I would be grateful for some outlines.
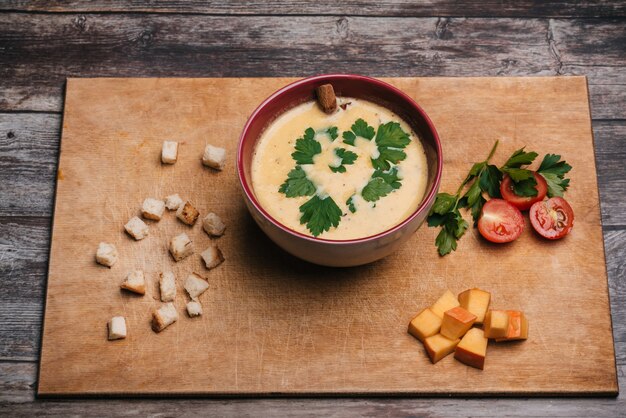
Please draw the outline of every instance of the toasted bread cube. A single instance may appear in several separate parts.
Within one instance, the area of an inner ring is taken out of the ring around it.
[[[433,312],[429,307],[423,310],[415,317],[411,321],[408,328],[408,333],[423,342],[426,338],[439,333],[442,323],[442,319]]]
[[[176,215],[179,220],[188,225],[193,225],[196,221],[199,215],[199,213],[195,207],[194,208],[188,200],[182,205],[178,209]]]
[[[225,225],[219,216],[214,213],[208,213],[203,219],[203,229],[208,235],[218,237],[224,234],[225,229]]]
[[[193,273],[187,277],[184,284],[185,289],[191,298],[191,299],[195,300],[203,293],[208,289],[209,285],[207,281],[201,276],[196,273]]]
[[[178,314],[175,307],[173,303],[170,302],[162,306],[153,312],[152,319],[152,329],[156,332],[160,332],[170,325],[178,320]]]
[[[451,340],[445,337],[440,334],[436,334],[425,339],[424,346],[433,364],[437,363],[439,361],[454,351],[456,347],[460,340],[459,339]]]
[[[125,318],[121,316],[114,316],[108,323],[108,340],[113,340],[122,339],[126,338],[127,332]]]
[[[178,194],[174,194],[166,197],[165,201],[165,205],[168,210],[177,210],[184,203],[180,196]]]
[[[528,338],[528,321],[523,312],[519,311],[507,310],[509,320],[506,337],[501,338],[497,338],[496,341],[498,342],[505,341],[524,340]]]
[[[202,308],[201,304],[197,301],[191,300],[193,301],[188,302],[186,306],[187,312],[189,316],[189,317],[193,317],[198,316],[202,314]]]
[[[165,208],[165,203],[161,200],[156,199],[152,198],[148,198],[144,200],[142,207],[142,216],[145,218],[158,221],[160,220],[164,212]]]
[[[200,254],[205,263],[207,269],[212,269],[216,267],[222,263],[225,259],[221,251],[217,245],[212,245],[205,250],[205,251]]]
[[[174,237],[170,241],[169,250],[175,261],[180,261],[194,253],[193,245],[186,233],[182,233]]]
[[[139,270],[129,272],[120,287],[122,288],[138,294],[144,295],[146,290],[145,279],[143,271]]]
[[[226,152],[224,148],[216,147],[211,145],[207,145],[204,152],[202,159],[202,163],[206,166],[210,167],[217,170],[222,170],[224,166],[225,160],[225,152]]]
[[[479,289],[475,288],[473,289],[469,289],[459,294],[458,299],[460,306],[473,314],[477,317],[476,324],[482,324],[490,303],[490,293]]]
[[[438,316],[443,319],[444,313],[449,310],[460,305],[457,299],[454,295],[450,290],[446,290],[446,292],[432,305],[430,309]]]
[[[124,226],[126,232],[136,240],[140,240],[144,238],[148,235],[148,227],[139,217],[135,216],[130,219]]]
[[[118,253],[116,247],[112,244],[100,242],[96,253],[96,259],[97,263],[109,267],[113,266],[117,262],[118,258]]]
[[[176,292],[176,288],[175,277],[173,273],[168,271],[169,272],[161,272],[159,282],[160,293],[160,297],[162,302],[171,302],[175,300]]]
[[[508,315],[507,311],[501,310],[491,310],[486,313],[484,324],[484,329],[485,337],[497,339],[506,337],[508,330],[509,315]]]
[[[446,337],[453,340],[462,337],[472,326],[476,320],[476,316],[459,306],[451,309],[445,312],[441,327],[441,334]]]
[[[162,163],[167,164],[173,164],[177,161],[178,147],[178,143],[174,141],[164,141],[162,147],[162,152],[161,157]]]
[[[476,328],[472,328],[466,333],[457,346],[454,357],[456,359],[469,366],[483,370],[484,366],[488,341],[484,334],[483,330]]]

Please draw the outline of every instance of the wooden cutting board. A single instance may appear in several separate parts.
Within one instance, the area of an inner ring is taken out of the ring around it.
[[[474,162],[484,159],[495,139],[501,140],[495,163],[501,164],[515,149],[525,146],[540,153],[561,153],[573,167],[568,198],[576,212],[575,228],[565,240],[547,243],[532,232],[529,224],[519,240],[509,245],[489,245],[472,230],[460,241],[458,252],[440,259],[433,244],[437,230],[423,226],[401,251],[371,265],[346,269],[317,267],[295,259],[272,244],[253,223],[242,200],[233,164],[238,136],[248,115],[267,95],[294,79],[68,79],[59,167],[39,381],[39,395],[140,394],[229,395],[385,394],[542,395],[614,394],[618,393],[587,86],[585,77],[552,78],[399,78],[387,80],[415,98],[432,118],[442,138],[444,157],[443,191],[453,191]],[[485,371],[474,370],[449,357],[432,366],[419,342],[406,333],[407,323],[422,308],[431,304],[447,287],[456,293],[475,286],[493,292],[492,308],[524,309],[531,323],[528,342],[489,345]],[[207,272],[197,255],[175,264],[167,252],[167,239],[183,231],[190,235],[199,254],[211,242],[199,225],[185,227],[170,212],[158,223],[150,222],[150,236],[136,243],[123,232],[124,223],[139,212],[143,199],[175,193],[195,202],[202,215],[213,210],[227,221],[227,233],[217,241],[226,258],[224,265]],[[158,302],[157,273],[170,268],[177,275],[179,322],[158,335],[150,330],[150,314]],[[201,298],[203,317],[191,319],[184,314],[185,297],[181,282],[193,270],[207,276],[211,287]],[[150,285],[144,298],[121,292],[119,286],[127,270],[144,269]],[[228,167],[221,173],[202,167],[200,159],[206,143],[228,148]],[[94,255],[99,241],[114,242],[121,254],[120,261],[110,269],[95,264]],[[107,342],[106,323],[114,315],[125,315],[130,333],[125,340]],[[159,159],[162,140],[180,141],[179,161],[173,166],[162,166]]]

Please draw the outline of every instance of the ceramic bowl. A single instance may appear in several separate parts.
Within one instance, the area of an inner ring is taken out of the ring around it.
[[[280,247],[293,255],[309,262],[325,266],[344,267],[366,264],[382,258],[394,252],[415,233],[426,218],[433,204],[440,184],[442,169],[442,154],[440,140],[433,124],[421,107],[410,97],[392,85],[373,78],[358,75],[338,74],[330,74],[311,77],[300,80],[281,88],[261,103],[249,118],[240,137],[237,153],[237,170],[245,202],[253,218],[265,234]],[[251,178],[251,165],[254,148],[265,128],[286,111],[306,101],[315,100],[315,88],[326,83],[332,84],[338,96],[353,97],[367,100],[388,108],[405,120],[419,136],[427,156],[428,168],[428,181],[424,199],[417,209],[399,224],[381,233],[357,239],[343,240],[331,240],[308,236],[293,230],[274,219],[260,204],[255,196]]]

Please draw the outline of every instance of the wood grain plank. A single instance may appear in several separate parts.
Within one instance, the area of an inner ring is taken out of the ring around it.
[[[189,399],[127,399],[39,400],[35,399],[37,372],[37,363],[0,363],[0,415],[15,417],[50,416],[64,416],[101,417],[104,410],[108,416],[124,417],[129,416],[205,416],[270,417],[279,416],[302,417],[337,416],[345,417],[368,416],[373,417],[388,416],[453,417],[471,416],[476,417],[568,417],[595,418],[620,416],[626,407],[626,396],[622,395],[616,399],[608,398],[529,399],[525,398],[473,399],[428,398],[398,399],[383,398],[355,399],[308,399],[298,398],[286,400],[274,399],[231,399],[227,400]],[[623,385],[626,375],[626,365],[617,367]]]
[[[418,18],[345,17],[325,16],[318,17],[296,16],[287,19],[281,16],[223,16],[138,14],[37,14],[3,13],[0,20],[0,88],[4,93],[0,98],[0,110],[28,110],[61,111],[64,77],[135,76],[185,77],[224,76],[303,76],[323,72],[354,72],[377,76],[469,76],[589,74],[593,114],[596,118],[626,118],[626,109],[622,106],[626,93],[626,73],[624,69],[624,49],[626,33],[622,20],[596,19],[552,20],[548,19]]]
[[[621,1],[593,0],[580,1],[562,0],[523,0],[512,2],[504,2],[493,0],[466,0],[462,1],[448,0],[434,0],[426,2],[417,2],[409,0],[384,1],[362,0],[344,0],[340,1],[324,0],[313,2],[301,0],[277,1],[246,0],[208,1],[193,0],[189,1],[171,0],[146,2],[137,0],[126,0],[117,2],[78,0],[63,1],[51,0],[33,2],[26,0],[9,0],[0,4],[0,10],[44,11],[49,12],[132,12],[218,14],[233,15],[268,14],[291,15],[356,15],[432,17],[442,16],[473,17],[477,16],[508,17],[610,17],[625,16],[626,6]]]

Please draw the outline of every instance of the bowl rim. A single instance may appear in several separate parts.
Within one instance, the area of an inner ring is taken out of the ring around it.
[[[430,202],[435,196],[441,181],[443,158],[440,138],[431,120],[423,109],[408,95],[394,86],[381,80],[366,76],[354,74],[331,73],[317,75],[303,78],[288,84],[277,90],[260,103],[248,118],[240,135],[238,143],[236,165],[239,181],[246,198],[266,219],[276,227],[288,234],[311,242],[328,244],[341,245],[370,242],[392,234],[401,229],[425,211]],[[251,125],[268,104],[279,98],[288,91],[300,86],[334,79],[342,79],[359,80],[364,82],[371,83],[388,90],[406,100],[409,104],[424,120],[433,135],[437,157],[437,170],[431,190],[423,199],[419,206],[407,217],[403,221],[392,227],[376,234],[360,238],[339,240],[335,240],[315,237],[303,234],[290,228],[278,221],[267,212],[257,200],[253,192],[245,181],[246,177],[243,162],[243,145]]]

